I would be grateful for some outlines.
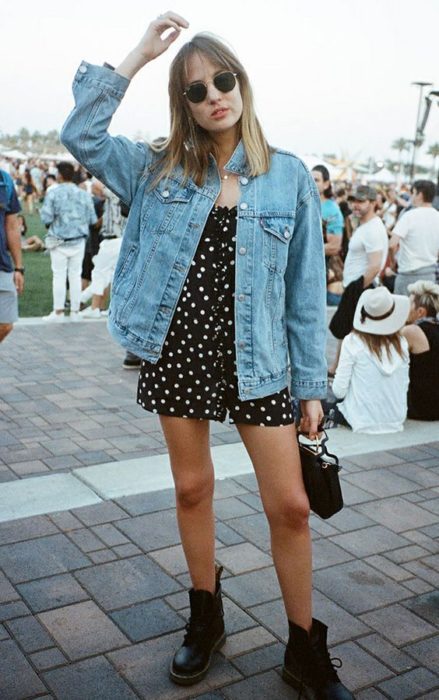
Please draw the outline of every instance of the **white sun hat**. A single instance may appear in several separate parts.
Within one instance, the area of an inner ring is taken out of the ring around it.
[[[386,287],[381,286],[374,289],[365,290],[362,294],[358,302],[355,313],[353,324],[354,329],[363,332],[378,335],[389,335],[394,333],[401,329],[405,324],[409,313],[410,303],[408,296],[398,295],[392,295]]]

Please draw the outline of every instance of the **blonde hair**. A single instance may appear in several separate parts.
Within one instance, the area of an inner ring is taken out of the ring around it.
[[[415,306],[417,309],[421,307],[425,308],[428,316],[433,317],[439,313],[439,285],[429,281],[419,280],[414,283],[409,284],[407,288],[409,295],[412,295]]]
[[[402,345],[402,336],[400,331],[387,335],[380,335],[367,333],[353,329],[353,332],[365,343],[371,354],[374,354],[382,362],[384,351],[387,355],[387,359],[391,360],[392,352],[392,348],[396,351],[399,356],[404,359],[405,355]]]
[[[216,148],[207,131],[198,125],[193,118],[184,91],[187,86],[187,74],[188,60],[195,54],[200,54],[218,66],[236,73],[243,102],[243,110],[239,125],[238,137],[242,139],[246,155],[249,174],[255,176],[265,173],[269,169],[271,151],[255,113],[252,90],[246,71],[234,53],[218,38],[208,33],[199,33],[189,42],[183,45],[171,64],[169,80],[170,116],[170,135],[159,145],[152,145],[153,149],[161,155],[156,162],[157,173],[152,183],[155,187],[160,180],[169,176],[179,164],[183,169],[183,175],[185,180],[191,177],[199,187],[206,181],[210,152],[216,157]]]

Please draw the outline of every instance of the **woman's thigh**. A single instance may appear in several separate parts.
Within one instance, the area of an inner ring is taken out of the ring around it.
[[[267,515],[291,509],[308,510],[308,502],[303,481],[295,428],[293,424],[285,426],[271,427],[242,424],[236,425],[253,465],[258,483],[263,504]]]
[[[214,474],[209,442],[209,421],[160,415],[160,421],[168,449],[174,481],[178,491],[190,492],[202,488],[213,488]]]

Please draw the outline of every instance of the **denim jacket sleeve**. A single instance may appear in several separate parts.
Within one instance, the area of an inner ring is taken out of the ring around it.
[[[327,366],[325,357],[326,343],[326,282],[320,200],[314,181],[305,167],[301,166],[294,231],[289,249],[288,263],[285,275],[286,293],[286,318],[287,334],[291,367],[292,395],[299,399],[320,399],[326,397],[327,387]]]
[[[121,199],[129,207],[141,179],[151,159],[152,151],[145,144],[133,142],[122,136],[112,137],[107,133],[112,117],[119,105],[129,85],[129,80],[106,67],[94,66],[82,61],[74,78],[73,89],[75,104],[61,131],[61,141],[77,160]]]

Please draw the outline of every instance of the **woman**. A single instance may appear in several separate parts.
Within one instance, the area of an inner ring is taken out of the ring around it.
[[[336,405],[336,414],[341,413],[341,422],[350,425],[354,432],[376,434],[402,431],[407,414],[407,393],[409,378],[409,356],[407,340],[403,336],[401,332],[409,314],[409,299],[405,296],[392,295],[385,286],[363,291],[357,305],[353,324],[354,330],[343,340],[340,357],[332,388],[336,397],[344,400]]]
[[[24,203],[26,204],[28,213],[31,214],[33,213],[35,200],[37,192],[37,190],[33,179],[30,170],[26,169],[24,173],[23,184],[22,190],[24,198]]]
[[[293,685],[324,693],[329,698],[351,698],[332,668],[325,642],[326,626],[311,617],[311,543],[308,523],[309,505],[303,484],[288,385],[288,349],[291,357],[292,393],[301,401],[302,427],[315,439],[322,414],[320,400],[326,393],[325,334],[325,279],[318,195],[311,177],[298,158],[268,146],[254,112],[251,89],[246,72],[232,52],[213,36],[201,34],[183,46],[172,62],[169,85],[171,120],[170,137],[153,148],[108,136],[107,127],[131,79],[144,65],[161,55],[189,24],[181,16],[169,11],[152,22],[138,45],[116,69],[81,64],[74,82],[76,106],[63,128],[62,140],[87,169],[104,182],[130,209],[113,285],[109,322],[111,332],[126,348],[143,359],[137,399],[144,408],[158,413],[169,451],[176,492],[177,518],[193,587],[189,592],[191,612],[183,645],[175,654],[170,673],[173,681],[187,686],[199,681],[208,670],[212,654],[225,640],[220,580],[214,561],[214,472],[209,446],[209,420],[224,420],[228,410],[252,458],[271,532],[273,557],[289,621],[290,635],[283,676]]]

